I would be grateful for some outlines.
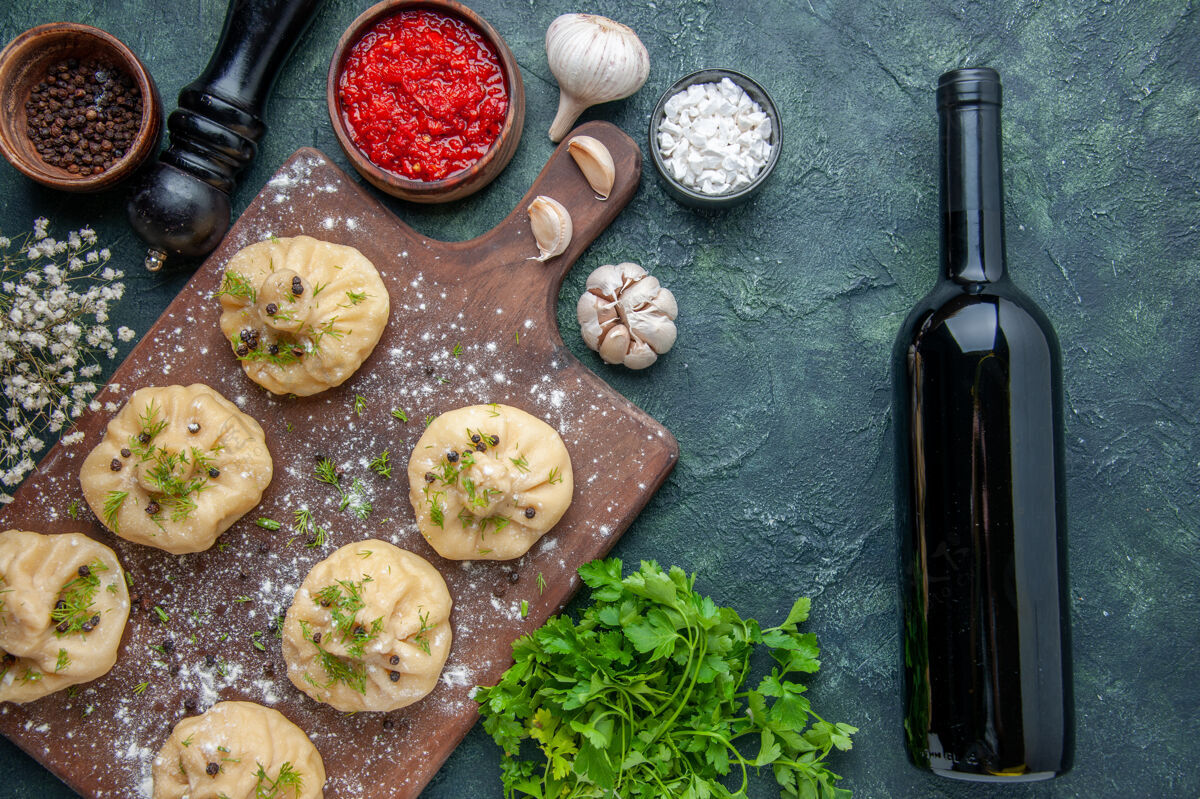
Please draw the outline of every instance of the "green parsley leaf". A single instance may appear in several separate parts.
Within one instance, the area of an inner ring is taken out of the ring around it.
[[[647,562],[626,577],[618,559],[586,563],[578,572],[591,591],[591,602],[577,621],[560,615],[513,644],[514,663],[495,686],[480,688],[476,695],[486,730],[503,749],[502,781],[506,797],[735,797],[745,797],[751,771],[769,767],[786,798],[846,799],[851,793],[835,786],[839,778],[825,762],[833,750],[849,750],[856,727],[829,722],[814,713],[798,678],[819,668],[816,636],[796,631],[811,610],[808,599],[797,600],[782,625],[766,630],[694,591],[695,576]],[[769,649],[776,665],[755,686],[747,681],[752,655],[761,648]],[[533,759],[521,759],[523,741],[526,753],[541,752]]]

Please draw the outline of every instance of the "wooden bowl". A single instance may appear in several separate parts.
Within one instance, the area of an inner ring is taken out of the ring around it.
[[[327,80],[327,104],[332,125],[343,151],[359,173],[380,190],[402,199],[422,203],[441,203],[465,197],[484,187],[502,172],[514,155],[521,136],[524,120],[524,87],[516,59],[502,37],[482,18],[465,6],[453,0],[383,0],[362,13],[342,35],[333,54]],[[476,28],[497,52],[508,91],[508,109],[500,134],[485,155],[471,166],[441,180],[429,181],[414,180],[384,169],[375,164],[353,142],[338,98],[338,82],[351,49],[373,25],[399,11],[425,9],[464,20]]]
[[[88,25],[64,22],[54,22],[35,27],[19,35],[0,52],[0,151],[13,166],[29,178],[48,187],[75,192],[92,192],[110,188],[132,174],[147,157],[157,149],[161,128],[162,109],[157,89],[148,72],[130,49],[109,33]],[[142,113],[138,130],[127,152],[103,172],[86,176],[78,175],[43,161],[27,133],[26,104],[34,87],[46,77],[47,68],[63,59],[81,59],[94,58],[110,62],[121,68],[138,86],[142,99]]]

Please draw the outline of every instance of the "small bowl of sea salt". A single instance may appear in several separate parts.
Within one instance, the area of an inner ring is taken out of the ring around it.
[[[763,87],[748,76],[728,69],[706,69],[691,74],[674,83],[661,97],[651,115],[649,133],[652,160],[670,195],[682,203],[698,208],[727,208],[746,201],[763,185],[777,164],[782,143],[782,132],[778,111]]]

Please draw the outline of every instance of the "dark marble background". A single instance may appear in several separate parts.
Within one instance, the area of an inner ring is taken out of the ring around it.
[[[651,78],[638,95],[584,114],[613,121],[644,143],[649,110],[674,79],[701,67],[726,66],[747,72],[768,87],[784,117],[785,146],[776,175],[753,203],[725,213],[696,213],[668,199],[648,166],[632,205],[583,257],[563,286],[559,319],[567,345],[591,367],[677,434],[683,451],[679,467],[615,550],[628,561],[651,558],[698,572],[700,588],[749,616],[776,623],[799,593],[812,596],[825,665],[811,687],[814,703],[827,717],[859,725],[854,751],[832,759],[857,797],[1197,797],[1200,793],[1198,541],[1200,342],[1200,15],[1195,0],[788,0],[657,0],[649,3],[474,0],[471,5],[502,32],[521,64],[527,95],[525,138],[508,170],[482,194],[441,208],[386,203],[421,233],[448,240],[472,238],[502,219],[552,152],[546,133],[558,96],[543,50],[544,29],[558,13],[581,10],[606,14],[634,26],[651,53]],[[942,70],[965,65],[994,65],[1004,77],[1008,247],[1012,275],[1054,321],[1064,348],[1078,749],[1076,769],[1061,781],[1003,789],[938,781],[905,764],[901,732],[888,362],[892,340],[906,311],[934,283],[937,251],[936,122],[932,88]],[[224,0],[4,0],[0,36],[5,42],[32,24],[61,19],[90,22],[125,40],[149,66],[167,103],[202,70],[220,32]],[[591,268],[624,260],[641,262],[678,296],[681,313],[677,348],[644,374],[608,368],[583,346],[574,318],[575,301]],[[41,189],[0,163],[0,232],[11,237],[45,214],[58,234],[91,223],[129,276],[114,322],[144,331],[183,284],[184,275],[151,276],[140,270],[141,248],[124,223],[121,192],[78,198]],[[295,147],[315,145],[348,169],[328,124],[324,81],[333,44],[368,1],[329,0],[283,72],[266,117],[272,129],[234,201],[240,211]],[[500,797],[497,748],[476,728],[425,792],[428,797]],[[69,797],[71,791],[5,741],[0,741],[0,799]],[[750,794],[778,795],[767,774]]]

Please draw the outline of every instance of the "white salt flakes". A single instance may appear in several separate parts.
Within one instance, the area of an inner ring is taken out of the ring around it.
[[[710,195],[726,194],[747,186],[756,178],[768,161],[772,148],[770,141],[772,130],[771,119],[745,91],[727,77],[717,83],[695,84],[669,98],[664,107],[664,118],[658,128],[658,147],[671,176],[685,187]]]

